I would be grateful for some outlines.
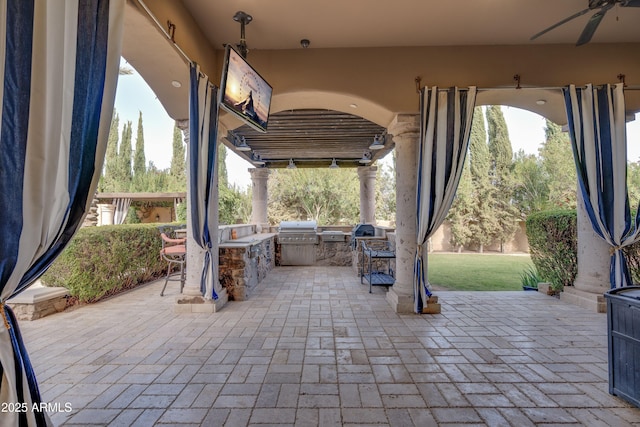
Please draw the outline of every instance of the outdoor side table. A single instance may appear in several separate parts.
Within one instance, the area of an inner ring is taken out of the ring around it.
[[[390,264],[391,259],[396,259],[395,251],[391,250],[389,241],[369,241],[369,245],[364,241],[361,242],[362,247],[363,259],[362,267],[361,282],[366,281],[369,285],[369,293],[372,293],[372,286],[392,286],[395,282],[393,271]],[[386,260],[386,268],[381,271],[375,263],[376,260]],[[372,245],[382,245],[381,249],[375,249]]]
[[[609,393],[620,397],[640,408],[640,286],[629,286],[610,290],[604,294],[607,301],[607,311],[609,362]]]

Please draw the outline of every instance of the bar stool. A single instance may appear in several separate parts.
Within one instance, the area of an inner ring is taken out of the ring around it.
[[[180,281],[180,293],[182,293],[184,286],[186,275],[186,271],[185,267],[186,261],[186,238],[170,238],[165,232],[161,232],[162,244],[162,248],[160,252],[161,258],[168,262],[168,267],[164,285],[160,294],[162,297],[163,295],[169,280]],[[171,278],[173,269],[175,266],[179,266],[180,278]]]

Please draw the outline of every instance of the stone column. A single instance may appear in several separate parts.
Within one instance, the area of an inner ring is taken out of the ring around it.
[[[594,231],[587,213],[585,209],[581,191],[577,191],[577,274],[573,287],[565,287],[561,295],[561,300],[598,312],[606,312],[606,303],[603,294],[610,289],[609,271],[610,267],[610,246],[600,237]]]
[[[200,290],[200,282],[204,260],[205,250],[200,247],[192,236],[191,212],[193,200],[189,197],[190,191],[190,179],[187,179],[187,262],[186,279],[183,294],[178,297],[176,302],[175,311],[180,312],[199,312],[212,313],[220,309],[228,300],[227,291],[223,289],[218,280],[214,284],[214,288],[219,297],[217,301],[205,299]],[[215,184],[212,218],[211,230],[216,230],[211,238],[213,246],[213,261],[216,271],[218,271],[219,262],[218,245],[218,186],[217,187],[218,178],[217,173],[214,177]],[[176,121],[177,126],[182,130],[185,143],[189,146],[189,120]],[[186,169],[187,177],[190,177],[189,150],[187,150]]]
[[[262,230],[268,231],[269,226],[268,213],[268,182],[269,170],[265,168],[251,168],[249,171],[251,175],[252,185],[252,206],[251,223],[256,225],[256,231],[259,232]]]
[[[413,295],[413,280],[414,262],[416,247],[416,191],[419,127],[419,116],[414,114],[398,114],[387,130],[392,135],[395,143],[396,157],[396,281],[387,294],[387,300],[397,313],[413,313],[414,300]]]
[[[375,166],[370,166],[366,167],[358,167],[358,175],[360,183],[360,223],[375,224],[375,211],[376,207],[375,200],[375,190],[377,167]]]
[[[102,226],[107,225],[113,225],[114,215],[114,205],[110,204],[98,204],[98,217],[99,219],[98,223]]]

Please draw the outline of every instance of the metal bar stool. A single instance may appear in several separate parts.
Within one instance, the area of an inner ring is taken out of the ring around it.
[[[162,242],[162,248],[160,252],[161,258],[168,262],[168,267],[164,285],[160,294],[162,297],[163,295],[169,280],[180,281],[180,293],[182,293],[184,286],[186,275],[186,271],[185,267],[186,261],[186,238],[170,238],[166,233],[162,232],[161,234]],[[174,266],[179,266],[180,278],[171,278]]]

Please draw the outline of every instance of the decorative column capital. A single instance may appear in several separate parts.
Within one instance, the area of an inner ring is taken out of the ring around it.
[[[263,179],[268,179],[269,173],[270,175],[270,170],[267,168],[249,168],[248,170],[250,173],[252,181],[254,180]]]
[[[175,123],[178,128],[182,131],[184,132],[189,130],[189,119],[178,119],[180,120],[175,120]]]
[[[392,135],[394,142],[401,142],[405,140],[417,140],[420,131],[419,118],[419,114],[400,113],[402,114],[397,114],[390,124],[387,129],[388,133]]]
[[[365,166],[363,167],[358,167],[357,170],[358,175],[360,180],[367,179],[367,178],[371,179],[375,179],[377,175],[377,166]]]

